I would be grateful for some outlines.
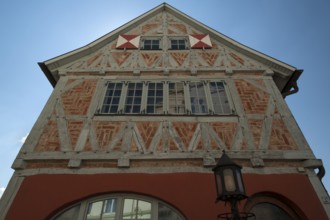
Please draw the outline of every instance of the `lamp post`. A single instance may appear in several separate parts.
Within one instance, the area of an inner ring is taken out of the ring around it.
[[[246,219],[255,216],[251,213],[241,213],[238,211],[237,204],[239,201],[247,198],[245,191],[244,185],[241,172],[242,167],[233,162],[227,155],[224,150],[221,157],[218,161],[215,167],[212,169],[214,173],[215,177],[216,186],[217,194],[217,202],[220,200],[225,202],[229,202],[231,206],[231,213],[224,213],[218,215],[218,219],[231,219],[235,220]]]

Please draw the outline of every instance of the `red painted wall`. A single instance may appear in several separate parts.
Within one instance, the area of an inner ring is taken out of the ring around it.
[[[216,195],[214,178],[213,174],[191,173],[174,173],[170,174],[99,174],[87,175],[45,174],[26,177],[21,186],[6,216],[6,220],[28,219],[39,220],[47,219],[63,208],[80,200],[88,197],[107,193],[116,192],[135,193],[157,198],[166,202],[179,210],[189,220],[215,220],[218,213],[229,212],[229,207],[225,207],[222,203],[215,204]],[[300,174],[279,174],[267,175],[245,174],[244,178],[246,190],[249,196],[259,192],[270,192],[279,194],[285,197],[298,207],[305,215],[309,219],[328,219],[309,181],[307,176]],[[241,202],[241,210],[242,208],[245,202]]]

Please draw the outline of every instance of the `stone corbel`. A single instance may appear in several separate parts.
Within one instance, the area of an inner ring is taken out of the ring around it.
[[[123,158],[119,158],[117,162],[117,166],[121,168],[129,168],[130,166],[130,159],[125,157],[121,157]]]

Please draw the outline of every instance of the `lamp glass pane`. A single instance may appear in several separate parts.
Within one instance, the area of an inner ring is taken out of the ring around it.
[[[242,193],[245,194],[245,191],[243,183],[242,176],[240,170],[236,170],[236,176],[239,193],[240,192]]]
[[[224,169],[223,171],[224,179],[224,183],[226,191],[230,192],[234,192],[236,189],[234,175],[232,170],[230,169]]]

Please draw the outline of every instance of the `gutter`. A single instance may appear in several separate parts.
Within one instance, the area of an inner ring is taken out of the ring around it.
[[[284,99],[287,96],[297,93],[299,90],[299,88],[297,84],[297,80],[298,80],[303,71],[302,69],[298,69],[300,70],[295,70],[287,83],[281,92],[281,93]]]

